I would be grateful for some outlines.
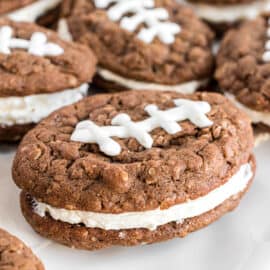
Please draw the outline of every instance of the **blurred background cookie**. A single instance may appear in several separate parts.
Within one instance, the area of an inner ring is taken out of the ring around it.
[[[260,17],[254,20],[245,22],[241,26],[234,30],[229,31],[225,36],[222,42],[217,58],[217,69],[215,75],[220,87],[230,99],[251,118],[255,128],[256,134],[266,133],[270,133],[270,44],[270,23],[268,17]],[[259,140],[268,138],[268,135],[259,135]]]
[[[7,232],[1,229],[0,230],[0,269],[3,270],[45,270],[42,264],[40,261],[32,252],[26,245],[17,238],[11,235]]]
[[[53,32],[40,27],[34,24],[26,23],[13,22],[6,19],[0,19],[0,61],[1,65],[0,74],[0,141],[11,141],[18,140],[32,125],[37,123],[56,109],[75,102],[87,95],[88,87],[88,82],[90,82],[95,71],[96,59],[92,52],[87,47],[62,40]]]
[[[99,61],[97,72],[93,83],[98,87],[109,91],[135,89],[156,90],[169,90],[184,93],[192,93],[207,83],[211,76],[213,71],[212,43],[214,36],[210,29],[198,19],[191,9],[180,5],[173,0],[141,1],[109,1],[71,0],[63,1],[61,16],[65,18],[59,21],[59,33],[62,38],[72,39],[88,46],[95,52]]]

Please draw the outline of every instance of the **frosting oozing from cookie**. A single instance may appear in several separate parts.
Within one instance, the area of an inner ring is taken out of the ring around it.
[[[33,33],[30,40],[26,40],[12,37],[13,33],[13,29],[9,26],[4,26],[0,28],[0,53],[9,54],[11,53],[11,49],[24,49],[28,51],[28,53],[33,55],[40,56],[55,56],[63,54],[64,52],[63,48],[56,44],[51,42],[48,42],[47,37],[44,33],[40,32],[37,32]]]
[[[165,21],[169,19],[169,14],[167,10],[163,8],[155,8],[155,1],[153,0],[94,0],[95,4],[97,8],[108,8],[107,13],[110,20],[115,21],[120,21],[120,26],[124,29],[131,32],[135,32],[141,24],[147,25],[138,32],[138,38],[146,43],[151,43],[157,36],[160,40],[160,41],[166,44],[172,44],[175,40],[175,35],[181,32],[181,28],[178,24],[167,21]],[[125,16],[125,14],[130,14],[131,12],[132,16]]]
[[[211,111],[211,107],[208,102],[198,101],[193,101],[185,99],[177,99],[173,102],[177,107],[164,111],[159,110],[156,105],[149,105],[145,107],[145,110],[151,117],[145,120],[138,122],[133,122],[128,114],[121,113],[114,117],[111,122],[112,126],[107,126],[101,127],[89,120],[78,123],[75,130],[71,136],[71,140],[86,143],[97,143],[99,146],[102,152],[109,156],[118,156],[121,152],[121,146],[110,137],[126,138],[133,137],[142,145],[149,150],[153,144],[153,139],[149,133],[160,126],[163,129],[169,134],[176,134],[182,130],[181,126],[176,122],[181,121],[188,120],[198,127],[202,128],[211,126],[213,122],[207,118],[206,114]]]

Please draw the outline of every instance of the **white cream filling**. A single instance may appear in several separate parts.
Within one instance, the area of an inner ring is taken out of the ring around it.
[[[178,0],[178,2],[191,6],[198,16],[203,19],[213,23],[231,23],[236,22],[240,20],[247,19],[254,19],[260,14],[264,12],[270,11],[270,0],[261,0],[250,3],[242,4],[235,4],[218,6],[208,4],[200,3],[192,3],[185,0]]]
[[[185,94],[191,94],[195,92],[198,88],[206,84],[208,80],[194,81],[192,81],[180,84],[174,85],[167,85],[152,83],[143,82],[125,78],[118,75],[108,70],[100,68],[98,68],[97,73],[104,79],[111,82],[116,83],[129,89],[140,90],[146,90],[167,91],[174,91]]]
[[[47,12],[56,7],[61,1],[62,0],[38,0],[38,1],[24,7],[16,10],[6,15],[10,18],[15,21],[20,21],[35,22],[36,20]]]
[[[235,96],[229,93],[225,93],[226,97],[233,102],[236,106],[247,114],[250,118],[253,124],[254,123],[262,123],[266,125],[270,126],[270,112],[261,112],[253,110],[240,103],[235,97]]]
[[[139,228],[146,228],[151,230],[155,230],[159,226],[172,222],[182,223],[186,219],[200,215],[209,211],[221,204],[226,200],[244,190],[247,186],[253,175],[251,165],[248,163],[241,166],[238,172],[228,181],[223,185],[212,191],[206,195],[194,200],[191,200],[185,203],[176,205],[164,210],[158,209],[140,212],[129,212],[118,214],[108,214],[84,211],[60,209],[41,202],[35,202],[35,211],[39,216],[44,217],[47,213],[55,220],[57,220],[71,224],[83,224],[87,227],[92,228],[100,228],[106,230],[115,230]]]
[[[84,84],[80,86],[80,87],[50,94],[44,94],[34,95],[22,97],[14,97],[0,98],[0,126],[11,126],[16,124],[20,124],[37,123],[44,118],[54,111],[64,106],[69,105],[78,101],[87,95],[88,88],[88,84]]]

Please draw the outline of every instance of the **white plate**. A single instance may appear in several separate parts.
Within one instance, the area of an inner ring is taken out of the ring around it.
[[[0,145],[0,225],[26,242],[42,260],[48,270],[59,270],[61,267],[66,270],[115,270],[136,270],[140,269],[155,270],[163,269],[178,270],[262,270],[270,270],[270,264],[270,160],[270,141],[260,146],[256,151],[258,166],[257,176],[250,191],[244,198],[239,207],[232,213],[225,215],[222,219],[206,228],[194,233],[183,239],[176,239],[159,244],[129,248],[111,248],[95,252],[90,252],[70,249],[54,243],[37,235],[25,221],[20,211],[19,204],[19,191],[13,183],[11,177],[12,159],[14,155],[14,149]]]

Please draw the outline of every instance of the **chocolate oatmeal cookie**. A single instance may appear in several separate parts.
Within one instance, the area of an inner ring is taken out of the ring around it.
[[[0,269],[7,270],[45,270],[42,264],[36,256],[32,252],[28,247],[17,238],[11,235],[4,230],[0,229]]]
[[[217,58],[217,68],[215,76],[219,83],[220,87],[232,101],[249,115],[252,120],[253,124],[257,126],[260,131],[269,132],[270,128],[270,81],[269,77],[270,71],[270,56],[269,37],[270,25],[268,17],[260,17],[254,20],[246,22],[236,29],[228,32],[222,42]]]
[[[19,139],[31,125],[36,123],[48,115],[53,111],[59,108],[77,101],[87,94],[88,86],[88,82],[90,82],[95,71],[96,59],[92,52],[88,48],[78,44],[63,41],[53,32],[30,23],[19,23],[4,19],[0,19],[0,36],[1,40],[0,49],[0,63],[1,67],[0,74],[0,141],[6,140],[10,141]]]
[[[75,104],[64,108],[54,113],[26,135],[19,148],[13,164],[13,179],[22,190],[21,199],[22,212],[27,220],[36,231],[44,236],[69,246],[92,250],[114,245],[133,245],[156,242],[183,236],[209,224],[237,206],[242,196],[247,190],[255,173],[255,162],[252,154],[253,144],[253,135],[249,119],[220,94],[198,93],[187,96],[176,92],[140,91],[129,91],[124,93],[99,95],[86,98]]]
[[[65,0],[62,5],[62,18],[59,23],[59,33],[63,38],[72,39],[88,46],[95,52],[99,61],[97,72],[94,82],[109,91],[114,90],[140,89],[151,90],[167,90],[185,93],[191,93],[206,84],[212,73],[213,69],[212,43],[214,35],[206,25],[200,21],[190,9],[177,3],[173,0],[133,1],[107,1],[105,5],[103,1],[79,0]]]

